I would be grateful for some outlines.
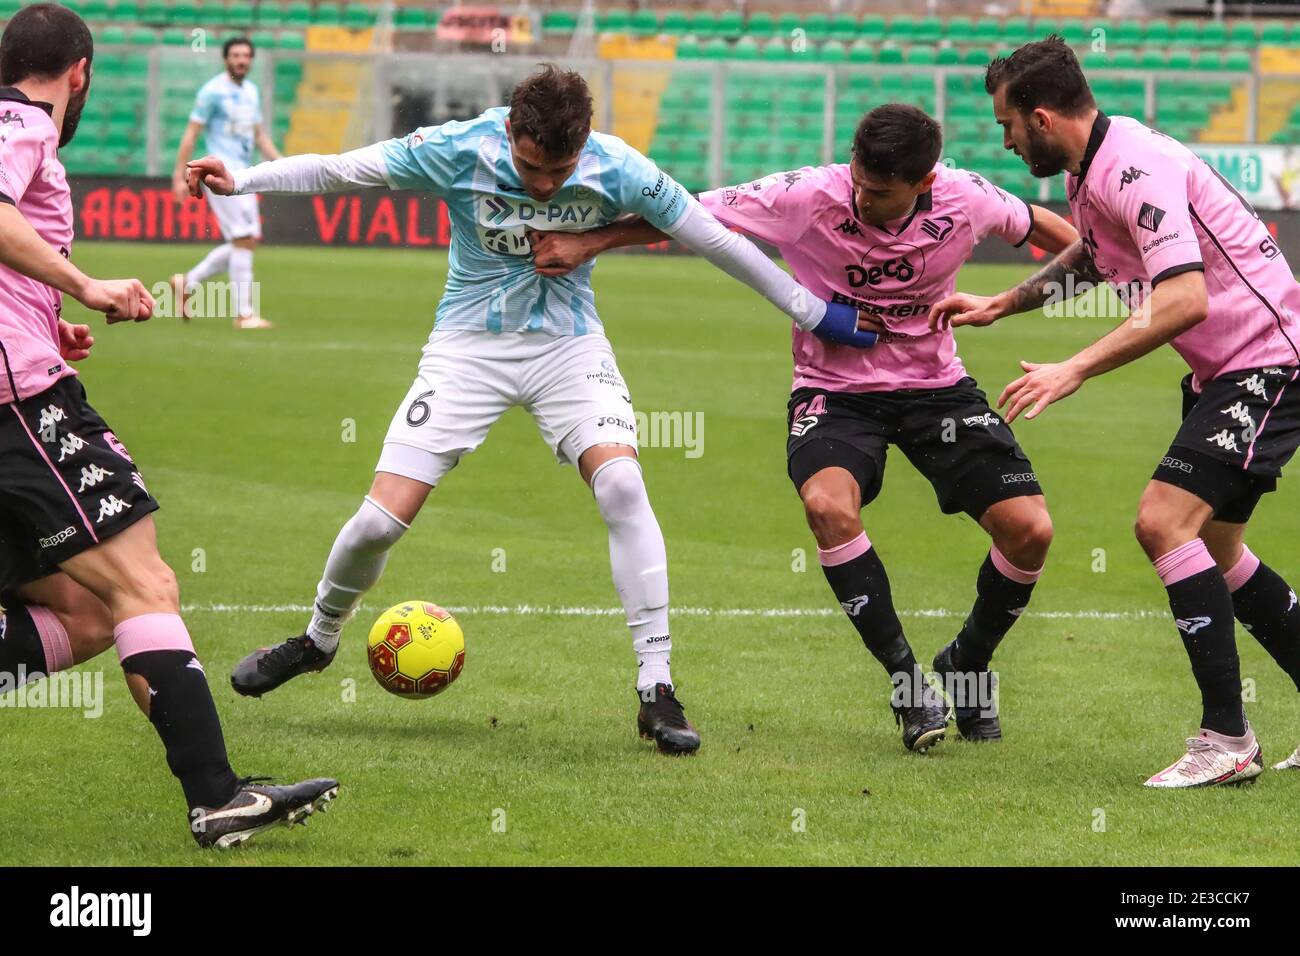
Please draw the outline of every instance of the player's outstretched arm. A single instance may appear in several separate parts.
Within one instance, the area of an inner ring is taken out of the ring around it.
[[[993,296],[979,296],[958,292],[935,303],[928,314],[931,331],[966,325],[987,326],[1003,317],[1039,308],[1051,298],[1063,296],[1067,287],[1066,276],[1073,275],[1084,283],[1073,287],[1082,293],[1089,283],[1099,283],[1101,279],[1082,240],[1075,240],[1045,266],[1012,289]]]
[[[1133,361],[1170,341],[1205,319],[1208,311],[1208,296],[1202,272],[1198,270],[1180,273],[1159,283],[1136,312],[1105,336],[1064,362],[1048,364],[1020,362],[1026,373],[1003,390],[997,404],[999,408],[1009,402],[1005,418],[1010,423],[1024,410],[1026,419],[1033,419],[1048,405],[1073,393],[1089,378],[1100,375]]]
[[[331,155],[305,154],[280,158],[231,173],[218,157],[208,156],[190,162],[186,168],[191,195],[201,195],[201,185],[205,185],[218,195],[253,193],[286,193],[311,194],[335,192],[368,187],[390,187],[381,143],[343,153]]]
[[[96,280],[85,275],[69,260],[50,247],[12,204],[0,202],[0,262],[17,272],[71,296],[91,310],[104,313],[110,323],[132,319],[142,321],[152,316],[154,301],[139,279],[111,280]]]
[[[751,287],[788,315],[801,328],[833,343],[869,348],[876,343],[880,327],[877,321],[852,306],[823,300],[804,288],[753,244],[721,223],[699,201],[692,201],[671,229],[672,237],[728,274]]]
[[[278,149],[262,124],[258,124],[255,129],[255,139],[257,147],[265,160],[276,160],[282,158],[283,154]]]

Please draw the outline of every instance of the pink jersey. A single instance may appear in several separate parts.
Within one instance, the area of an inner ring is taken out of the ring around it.
[[[11,203],[46,242],[66,258],[70,253],[73,236],[73,209],[65,170],[56,156],[59,136],[46,104],[31,103],[18,89],[0,87],[0,202]],[[22,275],[0,264],[0,373],[0,405],[41,393],[61,378],[77,373],[60,357],[58,330],[61,294],[55,289]]]
[[[938,164],[932,190],[920,196],[912,214],[879,227],[858,218],[848,164],[794,170],[742,185],[705,192],[699,199],[721,222],[777,247],[802,285],[823,298],[854,305],[881,317],[889,329],[872,349],[832,344],[796,327],[793,332],[794,388],[813,387],[849,393],[952,386],[966,375],[951,332],[931,333],[927,322],[930,306],[955,291],[957,274],[977,243],[992,232],[1017,245],[1026,241],[1034,225],[1029,207],[976,174]]]
[[[1079,176],[1067,175],[1067,193],[1075,224],[1100,273],[1132,308],[1161,280],[1190,270],[1203,270],[1209,298],[1208,318],[1171,342],[1194,372],[1193,388],[1221,375],[1248,368],[1300,365],[1300,289],[1281,251],[1249,204],[1210,166],[1183,145],[1133,119],[1098,113]]]

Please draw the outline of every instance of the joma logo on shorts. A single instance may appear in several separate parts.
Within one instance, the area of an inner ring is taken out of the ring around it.
[[[38,540],[40,548],[45,549],[57,546],[70,538],[76,534],[76,527],[70,526],[55,534]]]

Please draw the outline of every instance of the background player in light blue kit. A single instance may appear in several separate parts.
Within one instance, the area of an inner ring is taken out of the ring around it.
[[[254,55],[253,43],[243,36],[227,40],[222,49],[225,71],[209,80],[200,89],[177,155],[172,188],[181,202],[188,194],[185,170],[200,132],[204,133],[207,154],[219,157],[230,170],[245,169],[252,163],[255,146],[267,160],[279,159],[281,155],[264,128],[258,86],[248,77]],[[268,328],[272,325],[256,314],[253,298],[253,254],[262,234],[257,197],[253,194],[223,197],[206,190],[207,201],[217,219],[225,242],[211,250],[190,272],[172,276],[172,289],[178,310],[186,319],[185,296],[197,285],[225,271],[235,287],[236,309],[235,327],[243,329]]]

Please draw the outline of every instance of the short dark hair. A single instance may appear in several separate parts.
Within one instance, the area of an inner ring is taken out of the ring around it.
[[[75,11],[53,3],[41,2],[24,7],[13,15],[0,38],[0,85],[13,85],[31,77],[48,78],[56,77],[83,58],[90,62],[93,58],[93,38],[86,24]]]
[[[942,149],[942,132],[938,122],[921,109],[907,104],[891,103],[874,108],[862,118],[855,133],[852,150],[854,159],[865,172],[888,179],[899,179],[911,184],[921,181],[939,161]]]
[[[991,95],[1007,83],[1007,101],[1024,115],[1040,107],[1054,110],[1068,116],[1076,116],[1097,106],[1077,56],[1061,35],[1053,34],[1045,39],[1028,43],[1004,57],[996,58],[988,65],[985,76],[985,90]]]
[[[222,46],[222,56],[223,60],[227,58],[231,49],[236,46],[248,46],[250,54],[255,54],[255,48],[253,42],[248,37],[241,35],[237,35],[226,40]]]
[[[548,159],[557,160],[571,157],[581,150],[591,131],[593,104],[590,88],[580,73],[559,68],[552,64],[545,64],[542,69],[519,83],[511,93],[509,117],[513,136],[529,136]]]

